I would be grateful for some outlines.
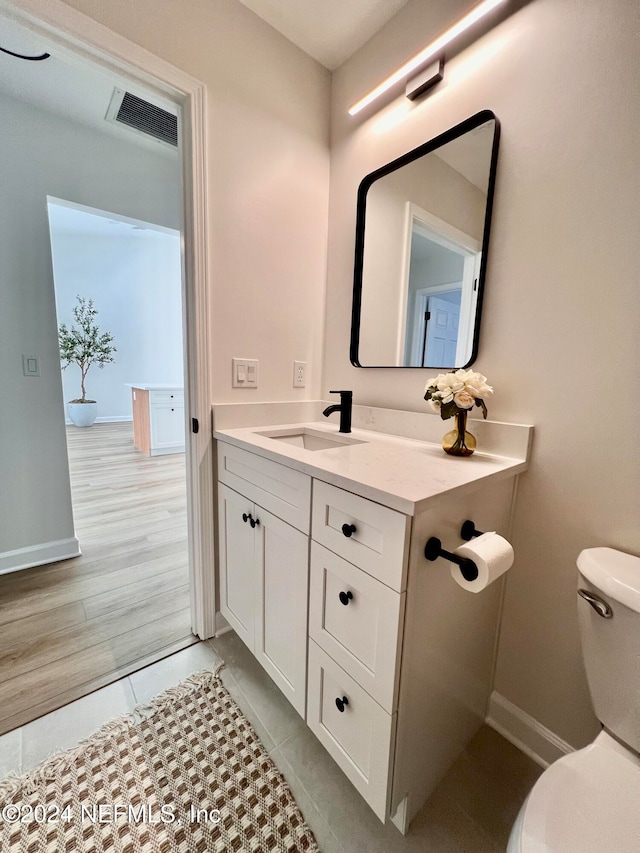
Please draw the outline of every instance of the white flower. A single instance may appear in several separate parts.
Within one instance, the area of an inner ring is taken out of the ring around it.
[[[451,395],[451,396],[464,388],[464,382],[454,373],[450,373],[448,374],[440,374],[436,380],[438,389]]]
[[[445,418],[451,417],[458,411],[465,411],[471,409],[476,403],[482,410],[483,417],[487,418],[487,409],[483,399],[493,393],[493,388],[488,384],[485,376],[475,371],[462,369],[457,370],[441,374],[428,380],[426,384],[424,397],[430,405],[433,410]]]
[[[454,395],[453,399],[455,403],[459,408],[466,409],[472,408],[476,399],[474,397],[465,387]]]
[[[487,384],[487,380],[485,376],[477,372],[470,371],[459,371],[459,373],[464,373],[463,381],[466,390],[473,396],[477,398],[483,398],[489,396],[493,393],[493,388]]]

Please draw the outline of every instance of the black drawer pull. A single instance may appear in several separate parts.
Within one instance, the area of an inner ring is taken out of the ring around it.
[[[336,698],[335,702],[336,706],[340,713],[344,713],[345,707],[349,705],[348,697],[344,696],[343,695],[342,699]]]
[[[243,513],[242,516],[243,522],[245,522],[250,521],[253,527],[253,519],[251,514]]]
[[[350,538],[356,531],[356,526],[353,524],[348,524],[346,523],[342,525],[342,532],[345,537]]]
[[[339,600],[343,605],[347,606],[353,598],[353,594],[350,590],[346,592],[342,591],[339,594]]]
[[[250,517],[249,522],[250,520],[251,527],[254,528],[260,524],[260,522],[258,518],[254,519]]]

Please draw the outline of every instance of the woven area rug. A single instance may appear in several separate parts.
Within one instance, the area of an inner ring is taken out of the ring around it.
[[[316,843],[298,808],[287,785],[245,717],[221,683],[217,671],[199,673],[128,716],[108,724],[76,748],[47,760],[30,774],[0,783],[0,852],[5,853],[143,853],[228,853],[232,851],[278,851],[319,853]]]

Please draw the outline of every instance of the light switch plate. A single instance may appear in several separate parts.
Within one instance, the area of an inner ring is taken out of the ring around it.
[[[258,360],[254,359],[232,358],[232,387],[237,388],[258,388],[259,364]]]
[[[40,377],[40,368],[39,359],[37,356],[23,355],[22,356],[23,372],[24,376],[36,377]]]

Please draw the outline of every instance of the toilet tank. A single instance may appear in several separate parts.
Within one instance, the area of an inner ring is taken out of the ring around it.
[[[601,547],[583,550],[578,557],[578,614],[583,655],[593,706],[597,717],[610,732],[636,752],[640,752],[640,558],[609,548]],[[579,592],[596,597],[592,606]],[[597,600],[604,602],[604,608]]]

